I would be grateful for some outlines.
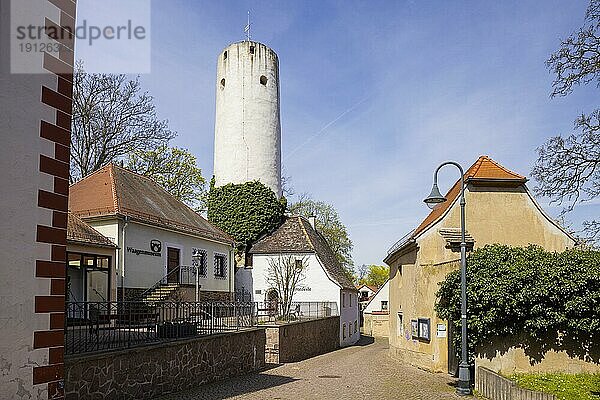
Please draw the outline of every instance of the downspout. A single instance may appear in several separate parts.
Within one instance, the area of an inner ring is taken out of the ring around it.
[[[235,299],[232,294],[233,289],[233,285],[232,280],[234,279],[235,267],[233,263],[234,263],[234,258],[233,260],[234,254],[234,250],[230,248],[229,253],[229,267],[228,265],[229,271],[229,299],[230,301],[234,301]]]
[[[121,284],[122,291],[121,301],[125,301],[125,293],[124,278],[125,266],[126,240],[125,242],[126,234],[126,228],[129,220],[128,216],[124,216],[124,222],[122,228],[122,241],[121,252],[122,254],[120,262],[120,266]]]

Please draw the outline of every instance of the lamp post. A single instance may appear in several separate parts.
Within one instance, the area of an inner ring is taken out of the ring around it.
[[[464,171],[460,164],[452,161],[447,161],[438,166],[434,174],[434,179],[431,194],[423,201],[432,209],[437,205],[448,200],[440,193],[437,183],[437,178],[439,170],[446,165],[454,165],[460,170],[461,178],[460,204],[461,210],[461,242],[460,246],[461,250],[461,332],[461,362],[459,366],[459,378],[456,392],[460,395],[471,395],[470,380],[470,372],[468,360],[467,345],[467,305],[466,282],[466,248],[465,209],[466,202],[464,194],[465,188]]]

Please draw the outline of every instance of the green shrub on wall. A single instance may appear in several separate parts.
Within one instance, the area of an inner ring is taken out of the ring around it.
[[[273,231],[281,224],[286,205],[286,201],[284,197],[278,200],[274,192],[259,181],[254,181],[241,184],[229,184],[215,188],[213,177],[208,198],[208,219],[224,231],[233,236],[240,248],[247,246],[264,234]]]
[[[540,361],[548,350],[565,350],[572,356],[598,362],[600,355],[600,251],[571,249],[560,253],[546,251],[540,247],[531,245],[523,248],[500,245],[489,245],[470,253],[467,263],[468,335],[470,352],[486,355],[485,351],[504,351],[511,347],[522,347],[532,362]],[[439,317],[451,321],[455,327],[454,343],[456,349],[460,349],[460,271],[454,271],[442,282],[437,293],[436,310]]]

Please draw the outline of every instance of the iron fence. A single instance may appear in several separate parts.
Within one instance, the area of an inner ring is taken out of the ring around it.
[[[257,319],[257,304],[250,302],[160,302],[152,303],[141,301],[130,301],[126,302],[70,302],[66,304],[65,347],[65,354],[76,354],[127,348],[161,342],[238,330],[256,325]]]
[[[333,302],[292,302],[288,308],[279,302],[268,301],[263,303],[258,303],[257,314],[257,319],[259,323],[271,322],[276,321],[288,322],[315,319],[339,315],[337,303]]]
[[[158,302],[136,301],[117,301],[115,302],[66,302],[65,341],[65,353],[69,355],[123,349],[163,342],[240,330],[268,322],[291,322],[339,315],[336,302],[293,302],[286,312],[281,304],[273,303],[241,302],[185,302],[163,301]]]

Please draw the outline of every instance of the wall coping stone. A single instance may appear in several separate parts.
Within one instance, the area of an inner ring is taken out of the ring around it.
[[[293,321],[278,323],[270,323],[260,324],[259,327],[268,328],[276,328],[299,324],[308,323],[320,320],[324,320],[338,318],[339,320],[339,316],[327,316],[329,317],[324,317],[304,320],[300,321]]]
[[[136,346],[128,348],[115,350],[104,350],[100,351],[74,355],[65,355],[64,357],[65,363],[73,363],[91,360],[99,360],[105,358],[112,358],[116,356],[142,352],[146,352],[153,349],[173,347],[204,340],[211,340],[220,337],[246,333],[256,331],[265,330],[262,326],[261,327],[245,328],[237,331],[225,332],[198,337],[177,339],[169,341]]]

